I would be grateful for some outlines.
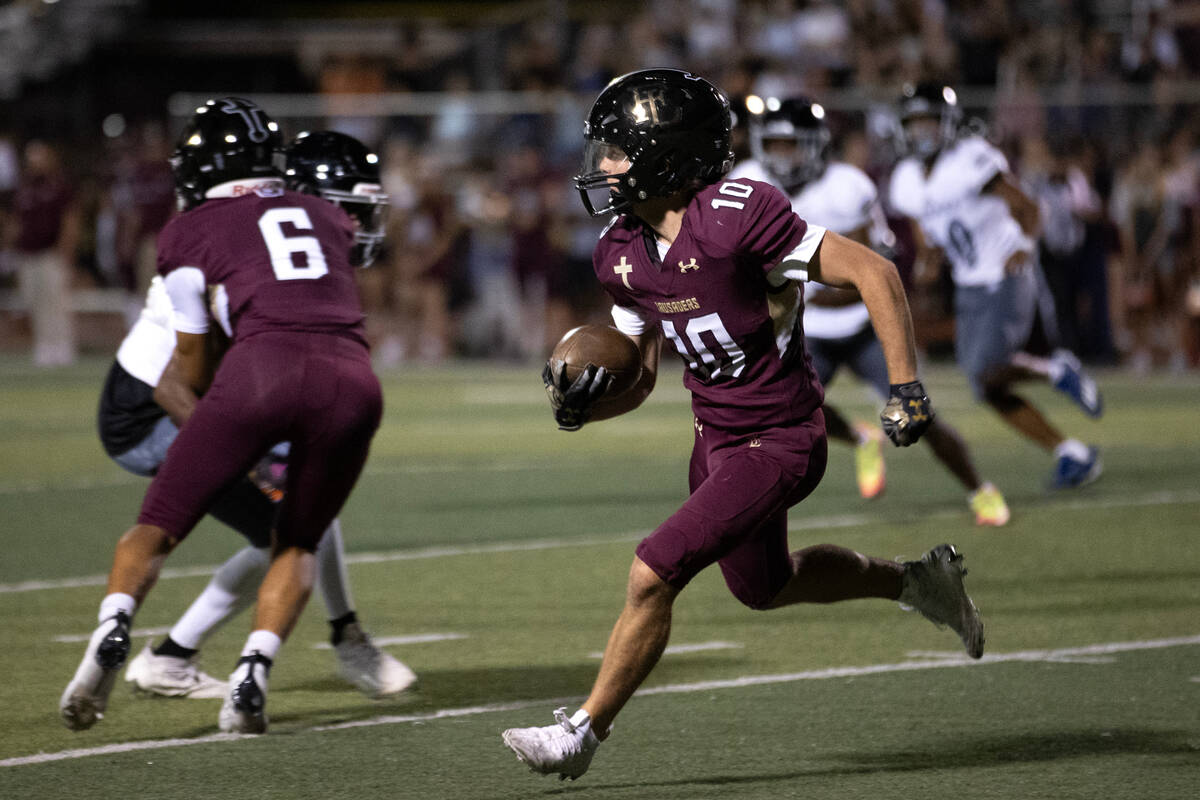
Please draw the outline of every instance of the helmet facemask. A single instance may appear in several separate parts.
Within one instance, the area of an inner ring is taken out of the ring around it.
[[[800,128],[789,134],[775,133],[764,131],[757,138],[753,149],[759,152],[757,158],[774,180],[790,191],[796,190],[821,176],[827,165],[827,152],[830,138],[827,130],[817,130]]]
[[[600,216],[627,210],[636,197],[628,183],[633,162],[619,146],[588,137],[585,141],[583,161],[579,174],[573,179],[590,216]]]
[[[749,143],[752,156],[761,163],[773,180],[789,191],[794,191],[821,176],[827,165],[831,135],[824,121],[825,111],[822,106],[806,98],[794,98],[781,101],[768,101],[775,104],[765,114],[752,116],[749,125]]]
[[[962,119],[962,113],[957,103],[957,95],[951,87],[924,84],[907,90],[901,106],[901,124],[904,135],[905,146],[909,153],[923,159],[929,159],[957,138]]]
[[[376,260],[385,236],[385,225],[390,204],[388,196],[379,184],[359,183],[350,192],[334,189],[322,189],[318,192],[321,197],[339,207],[355,222],[354,244],[351,254],[351,265],[359,267],[368,267]]]

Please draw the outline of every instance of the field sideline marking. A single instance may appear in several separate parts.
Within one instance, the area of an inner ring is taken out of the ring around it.
[[[846,677],[857,677],[899,672],[978,666],[1001,663],[1024,662],[1072,663],[1068,659],[1174,647],[1200,645],[1200,634],[1152,640],[1102,643],[1049,650],[1029,650],[987,655],[977,661],[961,656],[956,659],[939,658],[877,665],[837,667],[791,673],[761,675],[650,687],[636,692],[638,696],[687,693]],[[314,727],[292,733],[334,731],[383,725],[426,722],[445,719],[550,706],[578,701],[579,696],[508,702],[439,710],[417,714],[380,716],[370,719]],[[176,738],[138,742],[118,743],[91,748],[84,748],[1,759],[0,767],[21,766],[96,756],[229,741],[251,737],[235,734],[218,733],[192,738]]]
[[[723,641],[709,641],[700,643],[669,645],[663,651],[663,656],[727,649],[740,649],[745,647],[742,643]],[[589,659],[603,659],[604,651],[593,651],[588,654]]]
[[[542,461],[510,461],[452,464],[406,464],[372,468],[364,471],[364,477],[381,476],[439,474],[458,472],[507,472],[540,469],[552,469]],[[111,488],[136,484],[148,485],[148,479],[127,473],[119,472],[111,475],[75,478],[58,483],[36,480],[13,483],[0,483],[0,495],[30,494],[51,491],[57,494],[66,491]]]
[[[346,556],[346,564],[369,564],[447,557],[610,545],[639,540],[650,532],[644,530],[606,536],[565,539],[547,539],[489,544],[453,546],[438,546],[407,550],[365,552]],[[1036,510],[1053,509],[1086,510],[1200,503],[1200,491],[1196,490],[1150,492],[1144,495],[1109,498],[1072,499],[1059,502],[1050,502],[1036,506]],[[843,514],[818,517],[798,518],[789,524],[788,531],[794,532],[817,529],[845,528],[896,521],[882,514]],[[60,579],[36,579],[0,585],[0,594],[106,585],[108,577],[104,574]],[[210,576],[218,565],[162,569],[159,580]],[[968,512],[955,508],[947,508],[922,514],[921,519],[942,519],[963,516]]]
[[[387,636],[372,636],[370,641],[377,646],[404,645],[462,640],[469,638],[467,634],[451,632],[443,633],[430,633]],[[321,642],[312,645],[312,649],[334,649],[330,642]]]

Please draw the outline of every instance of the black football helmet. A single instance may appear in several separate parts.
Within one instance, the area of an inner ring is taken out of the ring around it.
[[[265,111],[250,101],[235,96],[209,100],[197,109],[183,130],[170,162],[174,175],[177,200],[181,210],[187,210],[204,202],[208,190],[219,184],[241,179],[281,178],[276,156],[282,148],[282,137],[278,126]]]
[[[782,100],[769,100],[763,113],[750,117],[749,134],[751,155],[762,164],[769,174],[788,191],[794,191],[822,175],[827,165],[831,136],[826,120],[826,111],[821,105],[806,97],[799,97]],[[785,142],[787,146],[780,146],[777,142]]]
[[[958,104],[956,91],[951,87],[942,83],[926,81],[915,85],[906,85],[900,103],[899,114],[907,151],[921,158],[930,158],[957,137],[962,121],[962,112]],[[935,119],[938,123],[936,131],[915,131],[910,123],[920,119]]]
[[[355,241],[350,261],[357,266],[366,267],[373,263],[382,245],[389,200],[381,185],[379,158],[356,138],[336,131],[301,132],[286,148],[284,176],[288,189],[320,196],[345,210],[356,223]]]
[[[726,96],[709,81],[680,70],[653,69],[629,73],[611,81],[594,102],[584,126],[585,148],[582,170],[573,180],[590,215],[595,216],[626,210],[634,202],[668,196],[681,189],[700,188],[718,181],[732,166],[730,105]],[[604,189],[607,203],[597,208],[588,193]],[[613,172],[600,168],[605,160],[625,165],[624,171]]]

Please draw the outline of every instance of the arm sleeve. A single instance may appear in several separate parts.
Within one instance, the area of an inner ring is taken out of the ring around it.
[[[635,309],[614,304],[611,312],[616,328],[628,336],[638,336],[644,333],[647,327],[647,320]]]
[[[921,182],[920,167],[912,161],[907,159],[899,164],[893,172],[888,183],[887,195],[888,203],[893,210],[909,218],[918,219],[922,210],[920,200]]]
[[[808,281],[808,266],[817,250],[826,232],[826,228],[815,225],[808,225],[800,242],[792,251],[784,255],[782,259],[767,273],[768,281],[772,287],[779,287],[783,285],[789,280]]]
[[[978,191],[982,190],[997,175],[1009,171],[1008,162],[1002,152],[982,139],[971,139],[963,144],[964,151],[957,164],[959,180]]]
[[[195,267],[179,267],[164,275],[164,282],[174,313],[174,325],[176,330],[183,333],[202,334],[209,330],[209,321],[205,298],[205,278],[202,271]]]

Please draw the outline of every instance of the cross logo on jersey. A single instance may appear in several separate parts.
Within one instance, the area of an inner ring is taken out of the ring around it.
[[[614,273],[619,274],[624,284],[627,289],[633,289],[627,276],[633,271],[633,265],[627,262],[627,258],[622,255],[619,264],[613,266]]]
[[[678,265],[681,273],[685,273],[689,270],[698,270],[699,266],[694,257],[690,257],[689,262],[685,264],[683,261],[679,261]]]

